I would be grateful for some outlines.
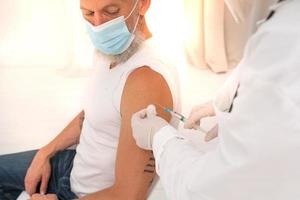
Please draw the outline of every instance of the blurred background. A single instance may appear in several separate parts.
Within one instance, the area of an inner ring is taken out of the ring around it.
[[[92,67],[91,60],[93,48],[86,33],[79,7],[79,0],[0,0],[0,154],[26,150],[40,147],[48,142],[81,110],[81,96]],[[146,16],[151,30],[156,38],[161,41],[161,48],[167,51],[171,62],[178,68],[182,85],[183,113],[187,116],[191,107],[211,99],[227,77],[240,60],[247,40],[257,27],[256,23],[268,14],[268,8],[275,0],[236,0],[239,20],[230,11],[227,1],[219,0],[152,0],[152,5]]]

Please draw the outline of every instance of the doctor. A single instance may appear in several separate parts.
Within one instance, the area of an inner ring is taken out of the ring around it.
[[[219,128],[218,132],[219,142],[215,150],[207,153],[200,151],[177,131],[160,118],[155,115],[155,109],[148,108],[133,115],[132,120],[133,133],[137,143],[141,148],[153,150],[156,161],[156,168],[166,191],[168,199],[177,200],[292,200],[300,199],[300,160],[299,156],[300,148],[300,30],[299,22],[300,18],[300,0],[287,0],[273,7],[273,12],[248,42],[243,59],[231,78],[213,103],[209,103],[192,113],[186,127],[194,127],[197,121],[206,116],[216,114]]]

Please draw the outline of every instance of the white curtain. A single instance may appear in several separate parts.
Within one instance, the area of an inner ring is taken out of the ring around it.
[[[221,72],[225,72],[236,66],[241,59],[246,42],[250,36],[256,29],[256,22],[265,17],[269,12],[269,6],[276,2],[276,0],[225,0],[185,0],[185,22],[187,33],[185,37],[185,47],[188,60],[192,65],[202,69],[209,68],[216,73]],[[237,11],[236,16],[242,17],[238,24],[227,6],[229,2],[233,3],[234,9],[230,9]]]

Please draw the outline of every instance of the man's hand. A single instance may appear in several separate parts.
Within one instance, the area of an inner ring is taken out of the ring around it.
[[[165,120],[157,116],[156,115],[156,110],[155,106],[151,105],[150,104],[147,108],[136,113],[132,116],[131,122],[133,134],[134,139],[135,138],[136,142],[139,147],[145,149],[150,150],[152,149],[153,137],[157,131],[168,124]]]
[[[37,194],[34,194],[32,195],[30,200],[58,200],[57,196],[54,194],[50,194],[44,195],[36,193]]]
[[[214,109],[211,101],[207,103],[203,104],[197,106],[193,108],[186,123],[184,124],[184,128],[191,129],[196,129],[200,126],[200,122],[202,118],[213,116],[215,115]]]
[[[39,151],[38,151],[33,160],[29,168],[25,177],[25,186],[26,192],[30,195],[35,194],[33,193],[40,192],[41,194],[45,194],[47,190],[47,187],[51,172],[50,158],[41,150]],[[40,191],[36,191],[39,182],[41,182]]]

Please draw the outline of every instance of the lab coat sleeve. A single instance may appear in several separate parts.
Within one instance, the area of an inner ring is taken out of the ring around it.
[[[197,163],[197,167],[202,165],[204,152],[197,150],[196,146],[183,136],[175,129],[171,126],[167,126],[163,128],[154,136],[153,149],[154,156],[156,160],[156,168],[157,174],[161,177],[168,199],[184,199],[185,193],[184,187],[188,181],[188,172],[190,167]],[[189,173],[192,177],[194,173]]]
[[[215,107],[220,110],[223,111],[227,111],[229,110],[231,105],[237,89],[239,85],[239,80],[240,68],[238,67],[232,71],[230,75],[222,86],[218,91],[215,97],[213,102]]]

